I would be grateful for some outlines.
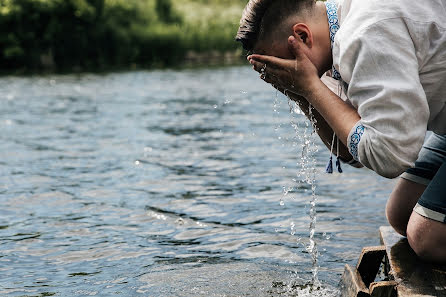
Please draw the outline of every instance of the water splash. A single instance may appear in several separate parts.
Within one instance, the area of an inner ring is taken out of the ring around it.
[[[317,216],[316,205],[317,200],[316,189],[316,164],[315,153],[319,150],[315,143],[316,121],[313,116],[312,111],[312,107],[310,104],[308,112],[310,121],[306,121],[306,126],[305,131],[311,130],[309,133],[304,133],[304,148],[302,152],[302,163],[307,163],[301,165],[306,165],[305,180],[307,184],[311,186],[310,215],[309,238],[309,244],[306,250],[310,253],[312,260],[312,283],[314,288],[319,288],[321,284],[318,278],[318,272],[319,268],[318,263],[318,251],[317,244],[314,238],[314,236],[316,229]],[[305,151],[306,155],[303,155]]]
[[[305,121],[303,125],[299,125],[299,121],[304,113],[301,109],[298,103],[292,100],[288,96],[288,104],[291,116],[291,125],[295,132],[293,147],[298,147],[300,143],[301,153],[301,157],[297,164],[299,168],[296,179],[293,179],[298,188],[302,187],[306,193],[308,186],[311,190],[310,207],[309,244],[305,247],[311,257],[312,265],[312,277],[310,285],[313,289],[321,288],[321,284],[318,278],[318,269],[319,271],[318,258],[319,254],[317,244],[314,237],[316,229],[317,216],[316,205],[317,201],[316,188],[316,160],[315,155],[318,150],[318,147],[315,142],[316,122],[312,114],[313,110],[310,104],[307,114],[309,115],[310,120]],[[283,198],[287,195],[292,188],[283,187]],[[294,222],[291,222],[291,235],[296,234]]]
[[[274,296],[299,297],[339,297],[339,290],[336,288],[331,286],[321,287],[316,288],[310,284],[306,283],[301,283],[304,281],[297,276],[298,280],[292,284],[288,284],[281,282],[274,282],[272,286],[274,289],[273,293],[275,293]]]

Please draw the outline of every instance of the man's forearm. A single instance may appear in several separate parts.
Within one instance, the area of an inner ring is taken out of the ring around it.
[[[347,139],[351,130],[361,118],[356,110],[331,91],[322,81],[315,79],[311,86],[309,86],[309,91],[305,96],[309,103],[318,111],[320,115],[336,134],[345,147],[347,144]]]
[[[307,118],[313,117],[316,121],[317,132],[322,141],[330,151],[333,137],[333,130],[327,122],[315,108],[312,107],[311,116],[309,110],[309,102],[304,98],[293,93],[288,93],[287,91],[287,96],[294,101],[298,103],[301,109],[305,114]],[[335,141],[334,146],[334,152],[337,153],[337,143],[339,143],[339,155],[343,161],[348,161],[353,159],[343,141]]]

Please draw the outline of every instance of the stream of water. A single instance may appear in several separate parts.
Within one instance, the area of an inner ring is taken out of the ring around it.
[[[147,71],[101,74],[32,76],[26,77],[7,76],[0,79],[0,296],[335,296],[344,264],[355,264],[362,247],[378,245],[378,226],[386,224],[384,206],[394,182],[379,177],[365,169],[344,168],[344,174],[325,175],[324,171],[329,155],[298,108],[259,79],[249,66],[210,69]]]

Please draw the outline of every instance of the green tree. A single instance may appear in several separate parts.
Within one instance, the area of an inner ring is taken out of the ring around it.
[[[181,23],[181,19],[182,20],[180,16],[173,8],[171,0],[156,0],[155,3],[155,8],[158,16],[161,21],[165,23]]]

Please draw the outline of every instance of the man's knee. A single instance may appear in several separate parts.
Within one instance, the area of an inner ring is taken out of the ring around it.
[[[406,232],[408,221],[408,219],[405,219],[398,210],[393,203],[388,203],[391,201],[389,200],[386,205],[386,216],[389,223],[393,228],[396,232],[404,236],[406,236]]]
[[[414,251],[418,256],[419,257],[425,260],[429,260],[430,256],[430,246],[429,239],[424,236],[423,237],[423,233],[422,228],[419,228],[415,226],[410,225],[407,231],[407,237],[409,244]]]
[[[431,262],[438,262],[442,263],[446,262],[446,249],[444,249],[446,242],[446,224],[431,220],[423,217],[416,213],[413,213],[409,221],[407,228],[407,237],[409,244],[416,254],[423,260]]]
[[[389,223],[394,229],[395,231],[404,236],[406,236],[407,227],[413,208],[426,187],[425,186],[405,179],[400,179],[397,184],[390,197],[386,205],[386,216]]]

